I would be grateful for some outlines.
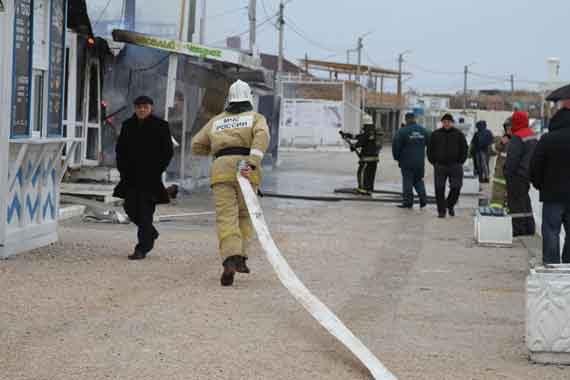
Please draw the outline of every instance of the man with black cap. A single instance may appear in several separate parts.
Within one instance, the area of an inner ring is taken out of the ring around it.
[[[458,201],[463,183],[463,167],[468,155],[468,145],[464,134],[458,129],[454,127],[454,117],[450,114],[446,114],[441,118],[442,127],[432,133],[427,152],[428,160],[434,165],[435,187],[436,197],[438,212],[438,217],[445,218],[447,211],[450,216],[455,216],[455,212],[454,208]],[[449,180],[450,191],[447,199],[445,195],[446,182]]]
[[[155,241],[159,235],[153,224],[153,217],[156,205],[169,203],[169,196],[162,182],[162,174],[167,168],[173,156],[173,147],[168,122],[153,115],[153,100],[146,96],[140,96],[134,100],[135,114],[123,123],[121,131],[116,147],[116,160],[121,179],[114,192],[114,196],[124,199],[124,208],[129,218],[138,228],[138,242],[133,253],[127,257],[131,260],[142,260],[153,249]]]
[[[415,114],[408,112],[405,116],[406,125],[399,130],[393,141],[392,151],[394,159],[398,162],[401,169],[403,182],[403,203],[397,207],[409,209],[413,207],[414,200],[413,189],[415,188],[420,201],[420,208],[424,208],[427,204],[427,196],[424,182],[425,168],[425,152],[430,139],[430,133],[422,126],[417,124]]]

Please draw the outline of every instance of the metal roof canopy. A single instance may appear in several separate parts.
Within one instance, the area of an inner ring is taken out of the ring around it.
[[[353,74],[359,72],[364,76],[369,74],[377,76],[393,77],[395,78],[399,76],[399,72],[395,70],[386,69],[378,67],[366,65],[361,65],[345,63],[316,60],[309,60],[304,59],[300,60],[301,64],[310,69],[332,72],[345,73]],[[410,73],[401,73],[404,75],[410,75]]]
[[[113,40],[117,42],[129,43],[140,46],[152,48],[177,54],[200,58],[210,61],[232,65],[241,68],[252,70],[261,70],[261,65],[260,59],[251,56],[238,51],[227,49],[223,49],[196,44],[191,42],[176,40],[162,38],[146,34],[117,29],[112,31]]]

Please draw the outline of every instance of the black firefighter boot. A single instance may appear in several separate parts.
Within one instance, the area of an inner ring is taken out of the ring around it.
[[[227,258],[223,263],[224,270],[221,279],[221,286],[229,286],[233,285],[235,274],[236,272],[241,273],[251,273],[245,262],[248,259],[243,256],[234,255]]]

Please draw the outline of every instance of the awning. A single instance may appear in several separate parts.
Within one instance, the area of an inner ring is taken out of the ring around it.
[[[374,66],[366,65],[362,65],[316,60],[306,60],[301,60],[301,64],[309,69],[326,71],[330,72],[347,73],[353,74],[359,72],[363,75],[371,74],[376,76],[395,77],[399,76],[399,72],[395,70],[386,69]],[[401,73],[404,75],[410,75],[410,73]]]
[[[175,40],[162,38],[146,34],[123,30],[114,30],[112,33],[113,39],[118,42],[122,42],[156,49],[182,55],[207,59],[205,60],[246,68],[252,70],[258,70],[262,67],[259,59],[238,51],[216,48],[184,41]]]

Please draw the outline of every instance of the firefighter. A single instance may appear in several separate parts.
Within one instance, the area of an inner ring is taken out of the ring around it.
[[[214,159],[211,168],[211,184],[215,202],[219,246],[223,267],[221,282],[222,286],[232,286],[235,273],[250,273],[246,263],[248,256],[248,242],[253,236],[253,227],[236,177],[238,161],[245,160],[247,164],[240,174],[249,179],[255,190],[259,187],[261,176],[261,163],[265,152],[269,145],[270,135],[266,120],[263,116],[253,111],[253,106],[250,86],[239,79],[229,88],[228,105],[224,112],[211,119],[192,140],[191,145],[192,153],[198,155],[213,155]]]
[[[356,152],[359,157],[359,165],[357,173],[357,179],[358,187],[356,191],[360,194],[369,196],[373,193],[374,189],[375,178],[379,160],[379,153],[382,147],[382,141],[383,135],[381,130],[376,130],[374,124],[373,119],[369,114],[364,114],[363,119],[363,124],[362,133],[355,136],[341,132],[341,136],[349,143],[351,151]],[[351,140],[355,140],[354,144]]]
[[[510,141],[510,131],[512,124],[511,117],[508,117],[503,125],[504,131],[504,136],[495,138],[494,149],[497,155],[494,173],[492,183],[492,192],[490,204],[490,207],[497,208],[505,208],[507,203],[507,193],[506,180],[504,176],[504,166],[506,161],[509,139]]]

